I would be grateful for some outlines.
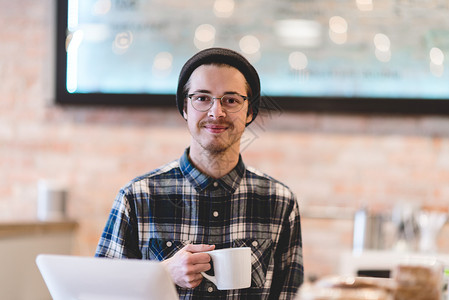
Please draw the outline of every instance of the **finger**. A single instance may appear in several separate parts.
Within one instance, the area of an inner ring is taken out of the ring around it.
[[[188,288],[192,288],[192,289],[198,286],[202,282],[203,278],[200,274],[200,277],[196,278],[193,280],[186,283],[186,287]]]
[[[207,271],[211,269],[211,265],[208,263],[195,264],[189,263],[183,271],[183,273],[187,275],[198,274],[201,272],[203,272]]]
[[[211,265],[208,263],[204,263],[206,264],[197,264],[193,265],[191,269],[193,273],[199,274],[201,272],[205,272],[211,269]]]
[[[183,249],[189,252],[194,253],[209,251],[211,251],[215,249],[215,245],[197,244],[187,244]]]
[[[188,288],[193,288],[199,285],[203,279],[203,276],[199,273],[195,274],[193,274],[185,276],[181,285],[182,286]]]
[[[190,257],[189,255],[188,262],[191,264],[200,264],[209,263],[211,259],[210,255],[206,253],[193,253]]]
[[[201,282],[203,278],[203,277],[200,273],[196,273],[196,274],[189,275],[188,280],[189,283],[197,282]]]

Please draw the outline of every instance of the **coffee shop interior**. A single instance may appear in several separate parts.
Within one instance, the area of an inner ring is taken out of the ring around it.
[[[55,253],[92,257],[116,194],[129,180],[180,157],[190,140],[188,130],[175,105],[174,91],[181,64],[196,51],[213,46],[229,47],[244,54],[260,73],[265,106],[257,120],[246,129],[240,149],[244,162],[285,183],[296,193],[301,213],[305,280],[309,281],[329,275],[388,274],[395,263],[408,253],[436,257],[449,264],[449,86],[449,3],[442,0],[333,0],[319,1],[285,0],[240,1],[230,0],[173,1],[127,0],[61,1],[69,8],[67,28],[55,21],[61,19],[56,0],[0,0],[0,299],[49,299],[49,294],[35,264],[37,253]],[[66,73],[60,74],[61,54]],[[62,32],[67,35],[64,42],[57,36]]]

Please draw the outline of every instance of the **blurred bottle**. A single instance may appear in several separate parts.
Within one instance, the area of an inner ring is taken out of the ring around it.
[[[353,253],[360,253],[366,250],[379,250],[385,248],[385,230],[384,226],[387,218],[384,214],[380,213],[369,212],[368,208],[364,208],[357,211],[354,216],[353,241]]]

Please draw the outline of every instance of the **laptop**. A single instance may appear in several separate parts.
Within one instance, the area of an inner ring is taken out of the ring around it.
[[[152,300],[179,300],[175,286],[168,272],[160,262],[144,260],[126,259],[115,259],[88,257],[61,255],[41,254],[36,257],[36,263],[44,279],[53,300]]]

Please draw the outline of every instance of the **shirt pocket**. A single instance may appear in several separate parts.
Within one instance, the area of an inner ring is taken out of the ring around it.
[[[144,259],[153,260],[157,260],[161,261],[171,257],[179,250],[185,246],[189,242],[178,241],[167,239],[154,238],[150,238],[148,245],[142,252]]]
[[[252,280],[251,287],[263,287],[266,280],[266,276],[269,264],[272,258],[272,249],[273,241],[270,239],[237,239],[233,241],[233,247],[250,247],[252,252]]]

